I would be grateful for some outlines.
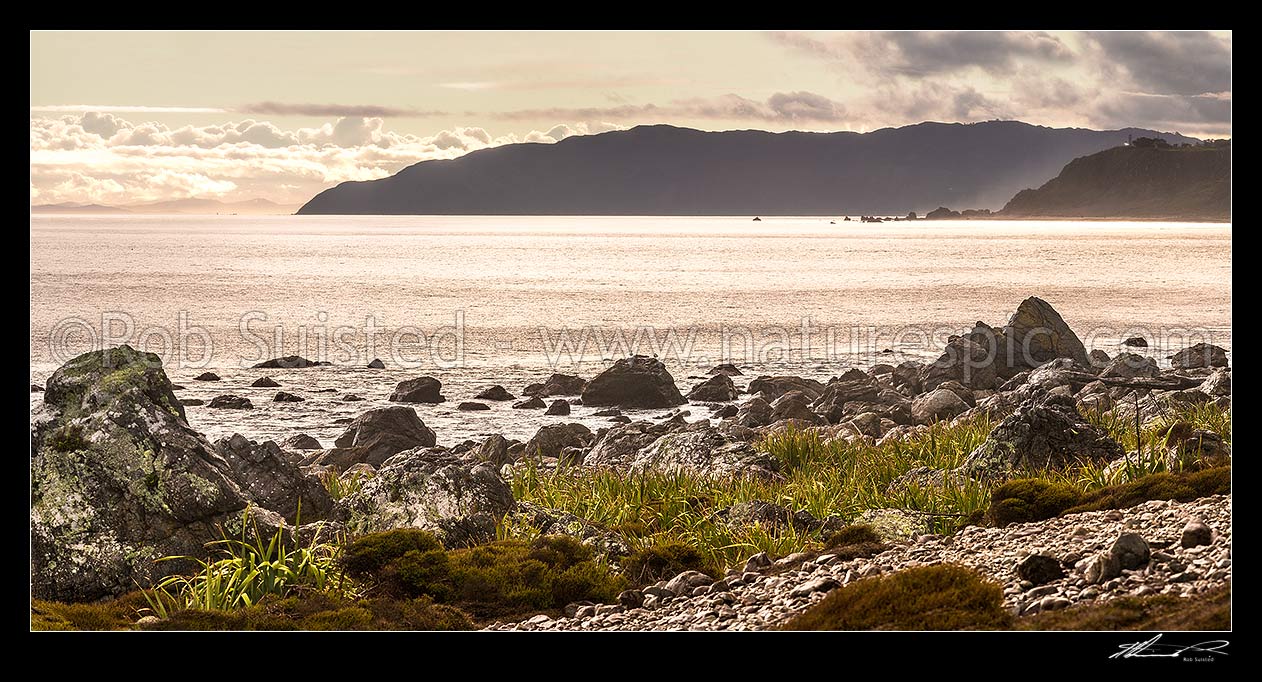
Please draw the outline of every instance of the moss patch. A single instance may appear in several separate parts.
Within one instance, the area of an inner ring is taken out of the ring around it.
[[[1017,479],[1001,485],[993,490],[991,496],[991,503],[987,516],[994,525],[1001,527],[1013,523],[1027,523],[1053,518],[1079,503],[1081,498],[1079,491],[1064,483],[1055,483],[1039,479]]]
[[[70,604],[39,600],[33,602],[31,608],[31,629],[37,631],[60,630],[81,630],[100,631],[133,629],[142,612],[148,605],[142,593],[137,591],[106,602]]]
[[[1011,616],[1002,605],[1002,588],[972,570],[954,565],[942,564],[912,568],[887,575],[864,579],[836,589],[820,602],[781,627],[786,630],[984,630],[1005,629],[1011,625]]]
[[[1231,494],[1231,467],[1217,467],[1200,471],[1187,473],[1161,473],[1153,474],[1122,484],[1103,488],[1086,493],[1078,503],[1064,512],[1069,513],[1127,508],[1149,500],[1172,500],[1186,502],[1208,496]]]
[[[474,624],[465,614],[453,607],[435,603],[430,598],[404,599],[376,598],[356,601],[319,593],[268,601],[255,606],[229,611],[211,611],[189,610],[177,612],[167,619],[142,626],[145,630],[424,630],[441,631],[474,629]]]
[[[641,549],[622,559],[620,565],[628,579],[636,586],[650,585],[662,580],[667,580],[685,571],[694,570],[717,577],[720,572],[697,548],[680,543],[667,543]]]
[[[569,536],[543,536],[531,541],[502,540],[478,547],[444,550],[431,534],[409,528],[361,537],[348,547],[344,564],[351,575],[370,584],[382,594],[398,598],[427,597],[441,604],[453,604],[482,620],[559,609],[574,601],[613,602],[628,583],[607,565],[596,560],[593,550]]]

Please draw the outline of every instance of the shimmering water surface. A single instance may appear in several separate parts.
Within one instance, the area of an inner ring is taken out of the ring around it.
[[[628,349],[660,355],[685,393],[714,362],[729,358],[746,372],[737,385],[760,373],[792,373],[825,380],[851,366],[937,356],[946,338],[978,320],[1001,325],[1025,296],[1038,295],[1051,303],[1090,347],[1118,353],[1121,339],[1141,334],[1153,345],[1144,352],[1163,360],[1169,352],[1202,340],[1231,348],[1231,227],[1223,224],[991,221],[863,223],[815,218],[669,218],[639,217],[31,216],[31,381],[40,384],[63,360],[103,343],[130,342],[161,354],[181,397],[208,399],[227,392],[251,397],[254,411],[187,408],[191,424],[214,438],[236,431],[253,438],[278,438],[305,431],[328,445],[349,417],[385,402],[395,382],[424,374],[440,378],[448,403],[415,407],[444,445],[495,432],[523,439],[547,421],[581,421],[594,428],[608,423],[579,406],[568,419],[491,403],[491,411],[467,413],[454,409],[485,384],[500,383],[513,393],[557,370],[589,378]],[[336,366],[299,370],[248,370],[258,360],[293,353],[334,362]],[[270,403],[277,389],[304,396],[303,403]],[[282,385],[280,389],[248,388],[265,373]],[[224,378],[215,384],[191,381],[209,368]],[[362,395],[366,402],[343,403],[345,393]],[[376,356],[388,369],[363,369]]]

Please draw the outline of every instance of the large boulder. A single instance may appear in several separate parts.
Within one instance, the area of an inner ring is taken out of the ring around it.
[[[270,440],[259,443],[247,439],[239,433],[216,441],[216,446],[231,469],[235,479],[246,494],[262,506],[280,514],[290,523],[320,520],[332,509],[333,501],[317,476],[305,474],[294,461],[288,458],[276,443]]]
[[[1020,304],[1003,329],[1003,335],[1005,342],[1003,364],[1014,372],[1023,369],[1032,369],[1055,358],[1069,358],[1082,367],[1090,367],[1091,363],[1084,345],[1056,310],[1047,302],[1037,297],[1029,297]]]
[[[41,407],[33,423],[31,469],[31,579],[34,598],[67,601],[88,601],[129,591],[172,573],[194,569],[191,561],[155,562],[161,556],[204,556],[204,543],[217,538],[217,526],[239,517],[249,500],[232,478],[232,469],[210,442],[190,427],[157,356],[122,346],[80,355],[59,368],[48,380]]]
[[[1180,351],[1168,357],[1171,362],[1171,366],[1176,369],[1187,369],[1209,367],[1226,367],[1228,363],[1226,350],[1219,346],[1203,343],[1199,343],[1193,346]]]
[[[771,403],[771,422],[774,423],[785,420],[796,420],[813,424],[821,424],[826,423],[825,419],[811,409],[811,402],[808,396],[799,391],[793,391],[783,394]]]
[[[585,406],[613,406],[643,408],[670,407],[686,403],[665,365],[655,358],[636,354],[628,358],[619,359],[611,367],[592,379],[582,391],[582,401]]]
[[[756,428],[771,424],[773,419],[773,411],[769,403],[762,398],[757,396],[741,404],[735,416],[735,423],[748,428]]]
[[[445,397],[440,394],[442,383],[433,377],[426,376],[400,382],[388,399],[393,402],[414,403],[428,403],[433,404],[445,402]]]
[[[784,394],[791,391],[800,391],[814,401],[824,392],[825,385],[815,379],[807,379],[795,376],[759,376],[750,382],[747,391],[751,394],[762,394],[767,401],[772,401]]]
[[[967,457],[962,469],[972,477],[1005,476],[1016,470],[1060,469],[1085,462],[1106,463],[1123,456],[1123,449],[1105,431],[1090,424],[1080,415],[1072,396],[1052,395],[1025,403],[995,427],[985,441]]]
[[[356,491],[339,501],[332,515],[352,533],[357,534],[404,528],[420,528],[434,533],[447,548],[470,546],[495,540],[496,524],[516,506],[511,490],[491,463],[471,463],[442,449],[416,448],[395,455]]]
[[[948,420],[957,416],[968,410],[969,406],[954,392],[945,388],[939,388],[916,398],[913,402],[911,410],[913,419],[917,424],[930,424],[937,421]]]
[[[540,427],[536,433],[525,445],[523,452],[523,457],[560,457],[565,448],[574,447],[586,447],[593,438],[592,432],[585,425],[578,423],[568,423],[566,424],[551,424]]]
[[[304,465],[330,466],[340,472],[355,464],[366,463],[378,469],[390,457],[399,452],[418,447],[432,447],[437,443],[434,431],[425,425],[413,408],[402,406],[390,406],[367,411],[355,418],[347,428],[334,442],[334,448],[317,452],[302,461]]]
[[[687,395],[688,400],[707,402],[725,402],[736,400],[738,396],[737,390],[729,375],[722,373],[718,373],[693,388]]]

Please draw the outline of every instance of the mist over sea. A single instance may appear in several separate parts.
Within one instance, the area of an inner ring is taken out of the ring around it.
[[[581,406],[569,417],[546,417],[493,402],[490,412],[457,412],[455,406],[486,384],[501,383],[513,394],[556,371],[590,376],[631,350],[662,357],[684,393],[716,362],[733,361],[745,372],[737,386],[760,374],[794,374],[826,380],[850,367],[937,357],[948,336],[981,321],[1001,326],[1024,297],[1036,295],[1052,303],[1087,346],[1116,354],[1127,336],[1144,336],[1151,345],[1141,351],[1158,358],[1202,340],[1231,349],[1231,225],[1146,222],[894,222],[874,224],[825,218],[722,217],[31,216],[31,381],[41,384],[64,360],[91,349],[124,342],[159,353],[182,399],[247,394],[256,406],[248,411],[188,407],[190,423],[213,438],[236,431],[256,440],[306,432],[329,444],[347,418],[382,404],[397,381],[427,374],[441,379],[448,403],[414,406],[444,445],[491,433],[526,438],[546,419],[608,425]],[[249,364],[290,353],[333,362],[335,366],[300,370],[252,370]],[[307,402],[272,403],[273,390],[248,387],[266,374]],[[224,377],[219,383],[191,381],[209,368]],[[364,369],[374,357],[385,361],[386,370]],[[347,392],[361,395],[365,402],[341,402]],[[694,419],[709,412],[694,406]]]

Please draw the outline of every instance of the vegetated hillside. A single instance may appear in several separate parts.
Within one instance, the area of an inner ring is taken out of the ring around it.
[[[1129,129],[1114,131],[1039,127],[1011,120],[970,124],[925,123],[864,133],[842,132],[829,133],[744,131],[710,132],[661,125],[569,138],[555,144],[516,144],[472,152],[457,159],[426,161],[411,166],[390,177],[366,182],[346,182],[320,193],[297,212],[301,214],[753,215],[902,215],[943,205],[997,207],[1022,188],[1044,183],[1071,159],[1122,144],[1131,134],[1160,136],[1175,144],[1196,141],[1176,135]]]
[[[1056,177],[1037,189],[1027,189],[1017,193],[1001,212],[1003,217],[1068,217],[1169,219],[1188,220],[1230,220],[1231,198],[1231,150],[1229,145],[1218,147],[1166,148],[1117,147],[1074,160]]]

